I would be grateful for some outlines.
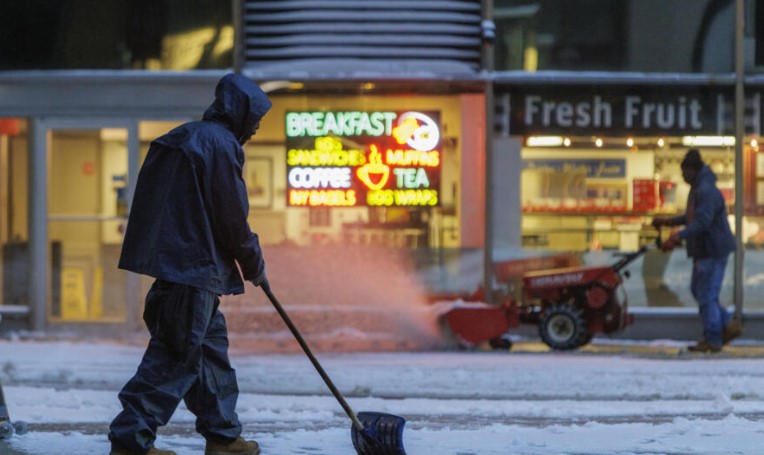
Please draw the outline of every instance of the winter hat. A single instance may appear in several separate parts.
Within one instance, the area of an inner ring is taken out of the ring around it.
[[[703,167],[704,163],[701,158],[700,153],[698,149],[693,148],[688,150],[681,163],[681,168],[687,168],[695,170],[699,170]]]

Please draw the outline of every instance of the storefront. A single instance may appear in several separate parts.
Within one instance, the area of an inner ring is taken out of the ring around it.
[[[97,81],[64,77],[61,90],[53,90],[55,76],[28,79],[0,114],[0,242],[2,246],[0,285],[5,328],[63,329],[74,327],[107,331],[139,324],[141,302],[151,280],[119,270],[117,265],[134,183],[151,140],[185,121],[199,118],[211,99],[218,74],[175,79],[107,77]],[[412,250],[482,246],[483,224],[468,222],[483,205],[482,170],[484,143],[484,101],[479,85],[464,91],[441,87],[428,93],[357,93],[337,83],[328,95],[299,83],[291,89],[271,91],[274,106],[246,148],[245,180],[249,189],[250,223],[265,247],[300,248],[338,244]],[[123,100],[116,109],[113,100]]]
[[[137,306],[128,304],[137,300],[141,283],[138,277],[118,270],[117,265],[130,202],[131,188],[150,139],[176,125],[177,121],[140,120],[120,118],[59,118],[5,118],[6,122],[18,125],[14,130],[5,132],[0,143],[0,171],[5,177],[0,194],[0,219],[2,246],[0,288],[2,292],[0,311],[7,325],[23,328],[63,324],[99,323],[105,327],[124,324],[137,318]],[[45,302],[38,306],[32,302]]]
[[[629,252],[654,241],[658,233],[650,224],[652,217],[684,213],[689,186],[681,178],[680,162],[689,147],[698,148],[704,160],[717,175],[717,184],[727,201],[731,226],[735,227],[735,184],[743,185],[743,237],[747,275],[754,276],[764,233],[764,171],[761,165],[762,93],[760,88],[747,88],[745,94],[745,142],[743,146],[743,175],[735,176],[734,95],[733,85],[676,77],[617,78],[589,75],[574,81],[503,81],[498,84],[497,97],[511,107],[506,113],[508,131],[520,150],[503,150],[521,155],[521,173],[519,194],[522,217],[520,227],[523,248],[544,251],[577,251],[589,257],[604,255],[600,251]],[[657,251],[649,253],[637,268],[638,283],[632,283],[637,297],[631,299],[639,306],[695,306],[686,286],[690,265],[682,249],[668,255]],[[757,297],[761,292],[753,281],[746,282],[747,308],[763,307]],[[731,258],[723,295],[725,304],[731,304],[734,267]]]
[[[483,149],[481,125],[466,121],[465,112],[471,119],[483,110],[483,96],[464,95],[402,96],[279,96],[268,118],[248,150],[246,178],[250,186],[251,222],[259,231],[264,242],[273,244],[286,243],[305,246],[330,243],[358,244],[413,248],[456,248],[483,235],[479,226],[464,226],[458,217],[463,201],[462,187],[481,172],[474,151]]]

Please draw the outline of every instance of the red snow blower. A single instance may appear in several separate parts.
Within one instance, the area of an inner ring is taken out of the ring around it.
[[[485,342],[496,348],[511,348],[511,343],[505,335],[508,330],[521,324],[537,324],[540,337],[551,348],[557,350],[574,350],[586,345],[598,333],[612,334],[622,330],[633,322],[633,316],[628,313],[627,297],[622,285],[623,279],[629,277],[627,266],[652,248],[660,247],[660,236],[655,243],[643,246],[633,253],[619,254],[620,259],[612,265],[591,267],[581,266],[568,266],[525,272],[522,276],[522,300],[509,295],[503,296],[501,305],[489,305],[475,298],[483,293],[477,293],[462,299],[441,315],[442,321],[463,345],[472,346]]]

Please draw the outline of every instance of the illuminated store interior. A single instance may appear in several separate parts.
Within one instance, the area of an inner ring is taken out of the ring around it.
[[[462,112],[465,107],[482,110],[482,98],[468,95],[404,97],[327,97],[287,96],[279,98],[255,137],[245,147],[244,178],[249,191],[250,223],[264,245],[307,245],[346,244],[401,248],[458,248],[462,239],[460,214],[462,183],[479,174],[479,159],[469,159],[462,165],[463,157],[483,148],[480,134],[462,134]],[[47,130],[47,237],[49,241],[51,299],[46,316],[49,321],[117,322],[126,320],[128,275],[116,268],[128,213],[131,159],[138,170],[152,140],[190,118],[171,121],[139,121],[124,128],[77,124]],[[11,119],[0,139],[0,241],[3,247],[0,282],[5,308],[24,307],[28,292],[29,205],[30,197],[29,173],[30,129],[25,119]],[[483,229],[471,222],[474,233]]]
[[[650,225],[652,217],[684,213],[689,187],[682,179],[680,163],[687,150],[692,147],[698,148],[704,160],[717,176],[717,184],[726,199],[732,225],[735,200],[735,139],[727,136],[645,137],[591,137],[529,136],[524,139],[521,190],[523,247],[527,248],[583,251],[601,249],[632,251],[654,240],[656,232]],[[764,155],[760,154],[759,137],[748,137],[744,146],[745,202],[744,242],[750,245],[760,245],[764,236],[764,218],[759,217],[764,199],[764,166]]]

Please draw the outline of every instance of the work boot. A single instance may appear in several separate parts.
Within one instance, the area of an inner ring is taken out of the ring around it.
[[[240,436],[234,441],[228,444],[207,440],[205,451],[205,455],[259,455],[260,451],[257,442],[253,441],[248,441]]]
[[[723,344],[727,344],[733,340],[737,338],[743,334],[743,326],[741,322],[737,320],[733,319],[728,323],[724,329],[723,334]]]
[[[163,450],[152,447],[148,452],[135,451],[119,447],[113,444],[109,455],[176,455],[176,452],[167,450]]]
[[[702,340],[697,343],[688,347],[687,349],[689,352],[702,353],[717,353],[722,350],[722,346],[717,346],[712,344],[705,340]]]

